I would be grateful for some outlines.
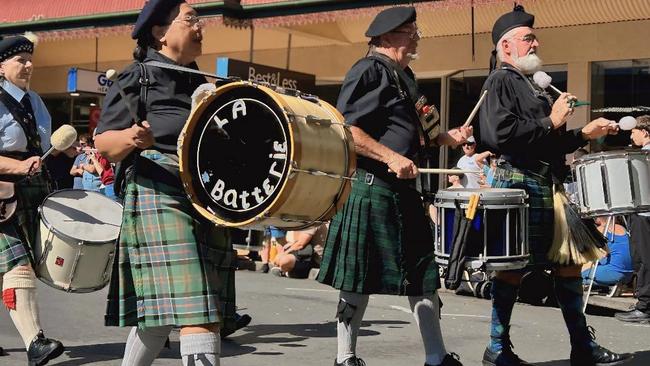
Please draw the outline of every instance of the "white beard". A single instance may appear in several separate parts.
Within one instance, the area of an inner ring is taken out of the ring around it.
[[[514,66],[521,70],[525,74],[531,74],[536,72],[540,70],[543,64],[542,60],[534,52],[530,52],[530,53],[523,57],[519,57],[514,53],[512,56],[514,62]]]

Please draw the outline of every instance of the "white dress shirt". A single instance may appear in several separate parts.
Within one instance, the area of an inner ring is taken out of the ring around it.
[[[4,80],[1,86],[10,96],[20,103],[25,95],[28,93],[35,118],[43,152],[50,148],[51,124],[51,117],[44,103],[38,94],[33,91],[24,91],[8,80]],[[27,152],[27,138],[19,122],[15,120],[9,109],[2,103],[0,103],[0,151],[4,151]]]

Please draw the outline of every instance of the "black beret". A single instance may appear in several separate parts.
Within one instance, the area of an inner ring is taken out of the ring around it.
[[[411,23],[416,21],[416,11],[414,7],[393,7],[384,10],[377,14],[365,34],[366,37],[376,37],[394,30],[406,23]]]
[[[502,15],[494,24],[492,32],[492,36],[493,44],[495,44],[509,31],[515,28],[523,26],[530,27],[532,28],[535,20],[534,15],[525,12],[524,8],[520,5],[516,5],[512,12]]]
[[[145,4],[138,17],[131,35],[133,39],[139,39],[147,35],[151,30],[154,25],[161,25],[166,23],[172,9],[185,1],[181,0],[149,0]]]
[[[0,40],[0,62],[5,60],[19,53],[26,52],[32,54],[34,49],[34,43],[27,38],[23,36],[15,36],[11,37],[8,37]]]

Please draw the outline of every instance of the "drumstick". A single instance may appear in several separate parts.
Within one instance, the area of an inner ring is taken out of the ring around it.
[[[465,122],[462,126],[463,127],[468,127],[478,111],[484,100],[487,94],[487,90],[485,90],[481,95],[481,96],[474,108]]]
[[[133,109],[131,105],[126,97],[125,93],[117,77],[117,73],[115,69],[108,69],[106,72],[106,77],[115,83],[122,98],[132,119],[138,126],[142,127],[142,122]]]
[[[467,170],[455,169],[451,169],[429,168],[418,168],[419,172],[425,174],[466,174],[471,173],[478,174],[482,173],[481,171]]]

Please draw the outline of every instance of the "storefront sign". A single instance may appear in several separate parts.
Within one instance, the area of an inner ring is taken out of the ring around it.
[[[221,77],[234,76],[250,81],[260,83],[264,82],[281,87],[295,89],[308,93],[312,93],[315,86],[315,75],[308,74],[284,69],[226,58],[218,58],[216,66],[216,74]]]
[[[108,79],[105,73],[75,68],[70,68],[68,74],[68,83],[67,92],[86,92],[102,94],[106,94],[113,82]]]

